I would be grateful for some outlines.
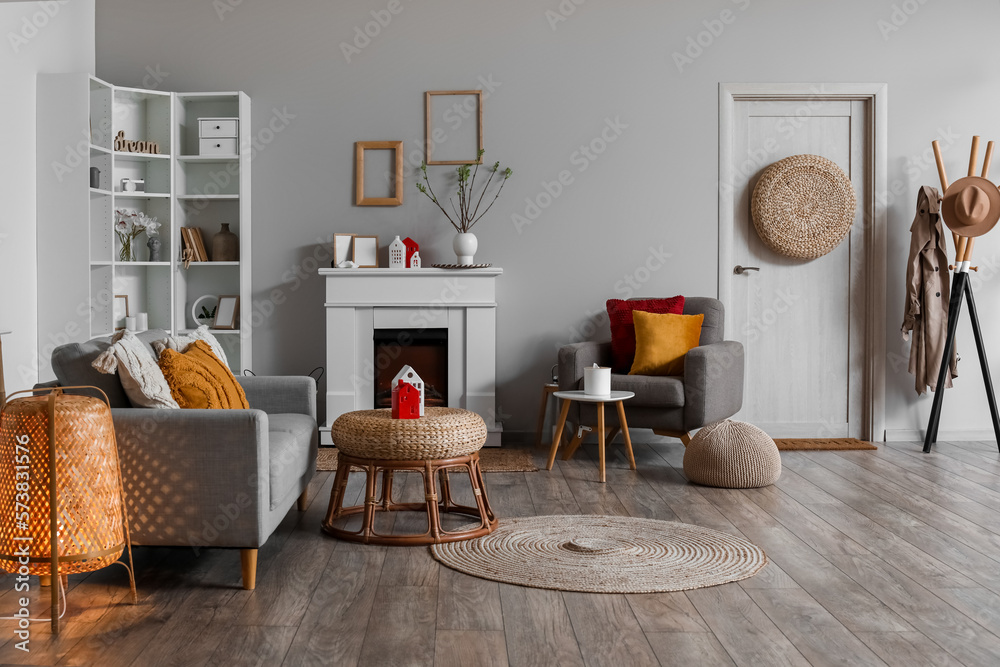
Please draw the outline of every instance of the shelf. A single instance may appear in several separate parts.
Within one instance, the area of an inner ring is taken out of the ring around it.
[[[188,155],[186,156],[178,156],[177,160],[180,162],[199,163],[224,163],[237,162],[241,156],[237,155]]]
[[[202,267],[227,267],[240,266],[241,262],[239,261],[211,261],[199,262],[193,261],[189,264],[189,268],[197,266]]]
[[[110,260],[94,260],[90,262],[90,266],[110,266],[114,263]]]
[[[170,154],[150,154],[115,151],[113,156],[120,161],[135,162],[144,162],[160,160],[170,160]]]
[[[90,194],[93,196],[111,196],[115,194],[108,190],[90,188]]]
[[[90,150],[91,158],[99,154],[108,155],[112,154],[114,152],[112,150],[95,144],[90,144]]]
[[[239,194],[217,194],[213,195],[201,194],[197,194],[193,195],[178,195],[177,200],[239,200],[240,196]]]
[[[234,330],[222,329],[214,329],[210,327],[208,331],[214,335],[238,335],[242,332],[238,329]],[[189,334],[194,333],[197,329],[185,329],[178,332],[181,334]]]
[[[115,260],[114,264],[119,267],[136,266],[158,266],[169,267],[171,263],[168,261],[155,262],[143,261],[136,261],[124,262]]]
[[[117,199],[153,199],[160,198],[165,199],[171,196],[167,193],[158,193],[136,192],[115,192],[114,194]]]

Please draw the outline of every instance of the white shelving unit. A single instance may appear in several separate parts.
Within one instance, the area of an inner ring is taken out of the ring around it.
[[[48,358],[56,345],[110,334],[114,329],[112,306],[114,294],[128,294],[131,313],[148,312],[150,328],[161,328],[173,334],[192,330],[200,324],[191,316],[191,304],[204,295],[240,295],[241,307],[239,330],[216,330],[235,373],[250,367],[252,361],[250,147],[246,128],[250,127],[250,98],[242,92],[206,93],[178,93],[118,87],[84,74],[39,74],[38,79],[37,162],[39,251],[39,372],[49,377]],[[161,262],[149,262],[145,233],[134,240],[133,253],[138,261],[119,262],[120,245],[113,231],[115,209],[139,210],[160,221]],[[210,252],[212,237],[225,222],[240,237],[240,261],[191,263],[185,270],[181,256],[181,227],[198,227]],[[231,156],[198,156],[198,117],[238,117],[241,130],[240,154]],[[157,141],[161,154],[141,154],[114,151],[114,136],[124,130],[126,140]],[[122,178],[144,179],[147,192],[122,192]],[[90,188],[89,167],[101,169],[99,188]]]

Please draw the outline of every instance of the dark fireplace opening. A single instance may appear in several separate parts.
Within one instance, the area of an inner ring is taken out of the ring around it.
[[[424,382],[425,396],[425,407],[446,407],[448,403],[448,330],[444,328],[429,329],[374,329],[374,360],[376,372],[374,388],[374,408],[391,408],[392,381],[405,364],[411,366]]]

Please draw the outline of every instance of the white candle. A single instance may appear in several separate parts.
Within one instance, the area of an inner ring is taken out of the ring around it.
[[[125,317],[125,328],[130,331],[136,331],[136,317]]]
[[[584,368],[584,391],[586,395],[601,396],[608,396],[611,392],[611,367],[599,367],[596,363],[591,367]]]
[[[148,313],[144,312],[140,312],[137,316],[136,323],[137,330],[142,331],[148,330]]]

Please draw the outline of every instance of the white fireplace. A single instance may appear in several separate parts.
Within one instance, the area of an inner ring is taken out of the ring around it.
[[[343,413],[375,407],[376,381],[381,367],[390,362],[390,354],[375,355],[376,330],[393,330],[399,332],[403,343],[429,330],[447,331],[447,405],[476,412],[484,419],[489,433],[486,446],[500,446],[501,425],[496,421],[496,313],[495,281],[503,272],[498,268],[459,270],[423,269],[319,269],[326,282],[325,294],[327,358],[326,423],[320,428],[322,444],[332,444],[329,427]]]

